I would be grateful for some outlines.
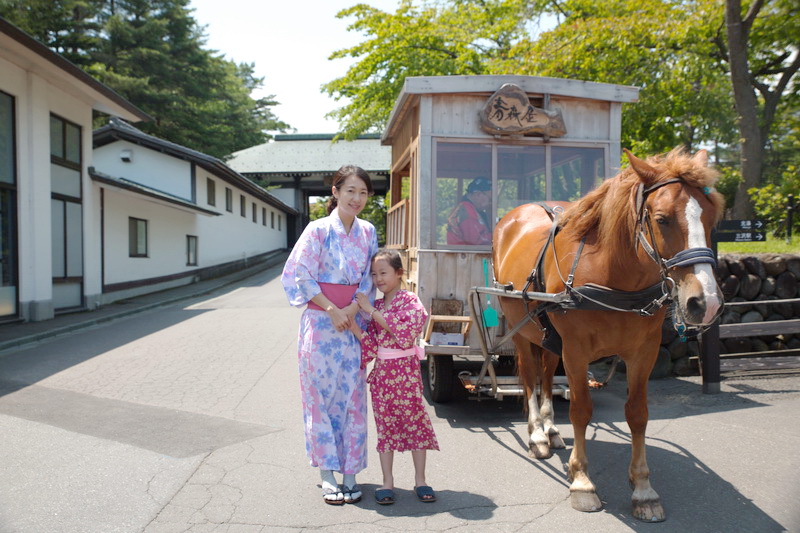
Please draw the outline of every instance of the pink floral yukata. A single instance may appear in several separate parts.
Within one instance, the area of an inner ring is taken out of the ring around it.
[[[374,367],[367,380],[370,385],[372,404],[377,430],[377,452],[382,453],[393,451],[438,450],[438,443],[430,420],[423,404],[423,389],[419,360],[415,354],[393,359],[377,359],[378,347],[394,349],[408,349],[414,347],[416,339],[421,333],[428,314],[416,295],[400,289],[386,310],[383,299],[375,300],[375,308],[380,311],[390,327],[391,333],[374,321],[371,322],[362,340],[362,364],[366,365],[369,361],[376,359]]]
[[[298,340],[299,371],[305,427],[306,451],[312,466],[348,474],[358,473],[367,466],[367,408],[365,374],[360,367],[361,354],[360,343],[351,331],[337,332],[326,311],[306,308],[301,318]],[[335,209],[330,216],[310,222],[294,247],[284,267],[281,280],[290,303],[294,306],[306,305],[313,297],[322,292],[318,282],[345,285],[359,285],[357,291],[374,298],[375,291],[370,272],[371,257],[377,252],[376,230],[371,223],[355,218],[349,236]],[[358,313],[356,319],[363,329],[365,321]]]

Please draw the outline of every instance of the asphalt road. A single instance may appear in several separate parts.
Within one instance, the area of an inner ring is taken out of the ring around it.
[[[600,513],[581,514],[570,507],[564,470],[572,440],[567,401],[556,400],[557,421],[569,448],[542,462],[527,457],[524,415],[518,400],[474,402],[463,397],[449,404],[428,406],[442,451],[429,454],[428,481],[438,492],[438,502],[424,505],[413,496],[413,470],[409,454],[396,457],[397,504],[379,507],[371,495],[381,482],[377,454],[372,448],[369,467],[358,477],[366,494],[363,503],[332,508],[321,501],[317,471],[309,467],[304,452],[295,345],[300,311],[288,307],[277,279],[281,267],[275,267],[212,294],[158,308],[0,355],[0,472],[0,533],[220,532],[237,533],[284,531],[576,531],[751,532],[800,531],[800,485],[795,478],[800,470],[800,374],[724,380],[721,395],[701,395],[699,378],[652,381],[647,453],[654,487],[661,495],[668,519],[660,524],[643,524],[631,518],[627,468],[631,450],[623,410],[625,389],[624,376],[616,377],[608,388],[594,393],[594,421],[588,432],[590,471],[605,507]]]

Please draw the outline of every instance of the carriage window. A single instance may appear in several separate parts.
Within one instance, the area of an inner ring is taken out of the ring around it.
[[[490,245],[493,226],[491,221],[492,205],[491,179],[492,173],[492,148],[490,144],[438,142],[436,151],[435,197],[434,201],[436,243],[442,245]]]
[[[546,181],[545,146],[533,146],[511,145],[511,146],[497,146],[498,173],[497,219],[501,218],[514,208],[527,203],[546,200]]]
[[[560,147],[552,147],[551,158],[552,177],[550,198],[555,201],[575,201],[597,187],[605,177],[604,150],[600,148]]]

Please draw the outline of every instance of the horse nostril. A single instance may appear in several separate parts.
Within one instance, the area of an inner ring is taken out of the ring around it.
[[[686,303],[686,308],[689,316],[697,316],[702,317],[705,313],[705,302],[703,298],[694,296],[689,298]]]

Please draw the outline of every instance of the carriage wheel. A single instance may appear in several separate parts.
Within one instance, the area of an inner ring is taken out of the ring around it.
[[[452,355],[433,355],[429,354],[427,358],[428,378],[430,392],[432,401],[438,403],[445,403],[452,399],[453,391],[453,359]]]

